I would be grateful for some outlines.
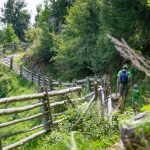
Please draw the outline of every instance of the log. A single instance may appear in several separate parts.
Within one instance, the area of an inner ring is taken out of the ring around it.
[[[43,134],[47,132],[46,130],[42,130],[34,134],[19,141],[15,143],[10,145],[3,148],[3,150],[8,150],[13,149],[19,146],[24,144],[29,141],[35,139],[37,137],[38,137]]]
[[[32,131],[42,127],[46,124],[47,124],[51,121],[49,121],[43,124],[41,124],[32,128],[25,130],[18,131],[13,133],[9,133],[4,135],[1,135],[0,138],[5,138],[13,136],[24,133]]]
[[[86,83],[86,79],[83,79],[75,81],[79,84],[81,84]]]
[[[4,98],[0,99],[0,104],[4,104],[13,102],[17,102],[30,100],[37,99],[44,97],[45,93],[45,92],[41,93],[33,94],[18,96],[16,97]]]
[[[44,113],[41,113],[28,117],[21,119],[19,119],[8,122],[0,124],[0,128],[6,127],[14,124],[20,123],[25,121],[32,120],[32,119],[40,117],[46,114],[48,112]]]
[[[67,119],[67,117],[65,117],[59,120],[54,121],[53,124],[55,125]]]
[[[67,104],[67,100],[62,101],[49,104],[51,105],[49,106],[54,107],[65,104],[66,102]]]
[[[65,114],[65,112],[61,112],[61,113],[52,114],[52,116],[55,116],[53,117],[58,116]]]
[[[84,110],[82,115],[71,128],[70,130],[73,130],[80,122],[83,118],[84,114],[86,114],[86,113],[90,107],[92,103],[95,99],[95,94],[89,102],[87,106]]]
[[[70,101],[75,102],[73,101],[78,101],[85,100],[90,97],[94,95],[94,92],[92,92],[88,94],[83,97],[75,99],[70,99]],[[57,106],[66,104],[68,101],[69,100],[65,100],[56,102],[50,104],[51,107],[56,107]]]
[[[18,113],[33,109],[41,106],[45,104],[44,103],[40,102],[32,105],[21,107],[15,108],[1,109],[0,110],[0,115],[6,115],[14,113]]]
[[[66,94],[77,91],[81,90],[82,88],[78,86],[79,87],[74,87],[62,90],[56,91],[54,91],[48,92],[49,97],[50,96],[55,96],[59,95]]]
[[[28,100],[39,99],[45,96],[46,93],[44,92],[42,93],[32,94],[28,95],[24,95],[15,97],[5,98],[0,99],[0,104],[4,104],[14,102],[26,101]],[[59,95],[66,94],[77,91],[83,89],[80,87],[71,87],[73,88],[63,89],[65,90],[54,91],[48,92],[48,96],[55,96]]]

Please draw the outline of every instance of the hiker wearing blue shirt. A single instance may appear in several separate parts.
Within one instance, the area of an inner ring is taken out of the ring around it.
[[[120,96],[119,99],[119,107],[123,112],[125,104],[125,103],[127,99],[129,87],[129,81],[131,85],[131,89],[132,87],[132,76],[130,72],[129,70],[128,72],[128,66],[126,65],[124,65],[122,70],[119,71],[117,77],[117,90],[119,89]]]

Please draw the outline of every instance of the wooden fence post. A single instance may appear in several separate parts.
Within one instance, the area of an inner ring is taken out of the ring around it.
[[[37,75],[38,79],[38,86],[40,86],[41,85],[40,74]]]
[[[107,91],[108,101],[107,105],[108,107],[107,108],[108,112],[109,122],[112,123],[112,106],[111,93],[110,83],[110,79],[108,79],[107,86]]]
[[[14,42],[13,46],[14,52],[17,50],[17,46],[15,42]]]
[[[58,80],[58,85],[61,89],[61,82],[62,81]]]
[[[47,87],[46,82],[46,78],[47,77],[43,76],[43,85],[46,90]]]
[[[4,149],[2,147],[2,142],[0,137],[0,150]]]
[[[53,126],[53,120],[52,115],[51,108],[50,104],[49,99],[47,88],[45,89],[46,95],[47,104],[48,108],[48,112],[50,123],[51,126]]]
[[[88,92],[90,92],[90,82],[89,77],[86,77],[86,87]]]
[[[34,77],[32,71],[31,74],[31,82],[34,83]]]
[[[23,72],[23,68],[21,64],[20,69],[20,75],[22,78]]]
[[[13,57],[11,57],[10,60],[10,69],[13,69]]]
[[[40,99],[40,102],[42,102],[45,103],[41,108],[42,113],[46,113],[45,115],[42,116],[42,123],[45,124],[44,126],[44,128],[46,131],[50,131],[50,123],[46,123],[46,122],[49,122],[49,114],[47,114],[46,112],[48,112],[49,113],[48,104],[46,103],[47,102],[47,98],[46,98],[46,92],[44,97]],[[44,87],[41,87],[39,92],[44,92]],[[45,123],[46,123],[46,124]]]
[[[5,54],[5,50],[4,46],[2,50],[3,54]]]
[[[73,86],[77,86],[77,80],[75,78],[73,81]]]
[[[97,81],[94,81],[94,88],[95,96],[95,100],[99,99],[98,98],[98,85]]]
[[[52,83],[52,79],[53,78],[49,77],[49,87],[51,92],[53,89]]]

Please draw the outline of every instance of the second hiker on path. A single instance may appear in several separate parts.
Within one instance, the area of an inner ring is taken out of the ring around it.
[[[128,72],[128,66],[126,65],[124,65],[122,70],[119,71],[117,77],[117,90],[119,89],[120,96],[119,97],[119,107],[121,110],[122,112],[124,109],[125,103],[127,99],[129,87],[131,86],[131,90],[132,88],[132,76],[130,72],[129,70]],[[129,84],[130,82],[130,86]]]

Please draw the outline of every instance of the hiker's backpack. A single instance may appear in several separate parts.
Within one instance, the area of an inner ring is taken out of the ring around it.
[[[124,85],[128,84],[129,80],[129,78],[128,71],[124,70],[122,70],[120,74],[120,83]]]

